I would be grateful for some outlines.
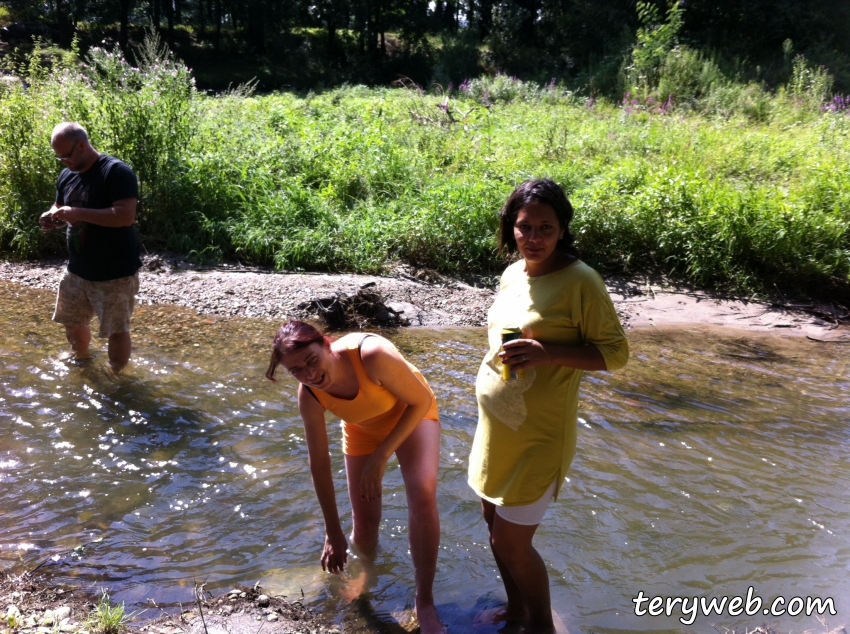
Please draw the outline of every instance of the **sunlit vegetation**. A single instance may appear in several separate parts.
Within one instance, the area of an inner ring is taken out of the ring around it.
[[[84,62],[41,67],[37,51],[23,72],[28,84],[4,84],[0,92],[0,249],[11,255],[31,257],[62,250],[61,235],[42,235],[35,219],[50,205],[59,168],[48,142],[53,124],[76,119],[87,127],[97,148],[129,162],[142,183],[139,227],[146,249],[172,249],[200,259],[230,258],[287,269],[383,272],[404,261],[450,273],[493,273],[504,266],[495,253],[496,212],[514,185],[529,177],[550,176],[565,186],[575,206],[578,244],[588,261],[606,271],[660,271],[702,286],[747,293],[772,291],[838,297],[850,288],[850,119],[847,99],[832,93],[829,73],[791,55],[792,79],[774,92],[758,84],[727,80],[711,70],[711,61],[672,44],[658,61],[634,56],[625,79],[629,89],[616,102],[572,91],[557,82],[540,85],[502,75],[472,79],[447,89],[341,87],[316,94],[279,93],[255,96],[249,85],[213,98],[197,92],[190,72],[150,38],[132,66],[117,53],[93,49]],[[657,74],[643,74],[641,63]]]

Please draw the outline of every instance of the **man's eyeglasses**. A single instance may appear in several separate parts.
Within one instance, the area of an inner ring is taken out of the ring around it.
[[[79,144],[79,141],[74,144],[74,145],[70,152],[66,155],[61,156],[59,155],[55,155],[55,158],[60,161],[62,161],[69,160],[73,155]]]

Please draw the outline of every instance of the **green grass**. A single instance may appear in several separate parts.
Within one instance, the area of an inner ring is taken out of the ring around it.
[[[498,272],[505,264],[495,255],[496,212],[514,186],[529,177],[551,176],[566,188],[577,210],[573,227],[584,258],[604,271],[661,271],[698,285],[742,293],[781,291],[787,294],[846,298],[850,290],[850,117],[843,111],[821,113],[812,95],[823,85],[801,81],[772,95],[760,87],[724,83],[677,107],[643,96],[622,103],[590,102],[559,87],[540,87],[502,77],[474,80],[465,92],[426,94],[413,89],[371,89],[345,86],[319,94],[250,96],[246,91],[210,98],[195,92],[190,74],[151,45],[146,66],[136,70],[101,52],[81,71],[76,66],[33,71],[29,89],[0,88],[0,152],[0,251],[30,257],[61,250],[61,239],[37,231],[37,215],[50,206],[58,166],[48,146],[50,129],[58,120],[75,119],[87,125],[97,148],[128,160],[141,178],[140,230],[146,247],[176,250],[203,259],[232,258],[289,269],[382,272],[402,261],[454,274]]]
[[[87,629],[95,634],[121,634],[127,630],[127,625],[137,613],[127,613],[123,601],[120,605],[111,603],[109,593],[104,589],[95,607],[89,614],[86,624]]]

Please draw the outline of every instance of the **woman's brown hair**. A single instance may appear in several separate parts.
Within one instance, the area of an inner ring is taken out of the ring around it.
[[[269,366],[265,375],[269,380],[276,381],[274,377],[277,366],[281,363],[283,356],[303,349],[314,343],[320,343],[325,346],[330,346],[331,339],[311,325],[301,321],[291,320],[281,326],[275,337]]]

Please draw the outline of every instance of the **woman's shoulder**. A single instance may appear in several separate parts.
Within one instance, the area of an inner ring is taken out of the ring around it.
[[[527,278],[525,271],[525,267],[524,260],[520,259],[508,266],[503,272],[500,279],[500,285],[502,286],[516,279],[523,279]]]
[[[579,258],[575,258],[572,262],[560,270],[553,273],[552,276],[558,276],[569,277],[573,283],[578,280],[583,281],[588,281],[594,283],[603,281],[600,274],[596,270]]]
[[[352,333],[352,335],[345,335],[352,338],[349,345],[353,348],[359,348],[361,359],[365,362],[376,357],[394,356],[394,352],[397,356],[397,351],[393,343],[389,340],[379,335],[372,333]]]
[[[334,340],[331,345],[334,350],[351,350],[361,348],[367,340],[372,338],[383,339],[383,338],[376,334],[360,332],[352,332],[344,335]]]

